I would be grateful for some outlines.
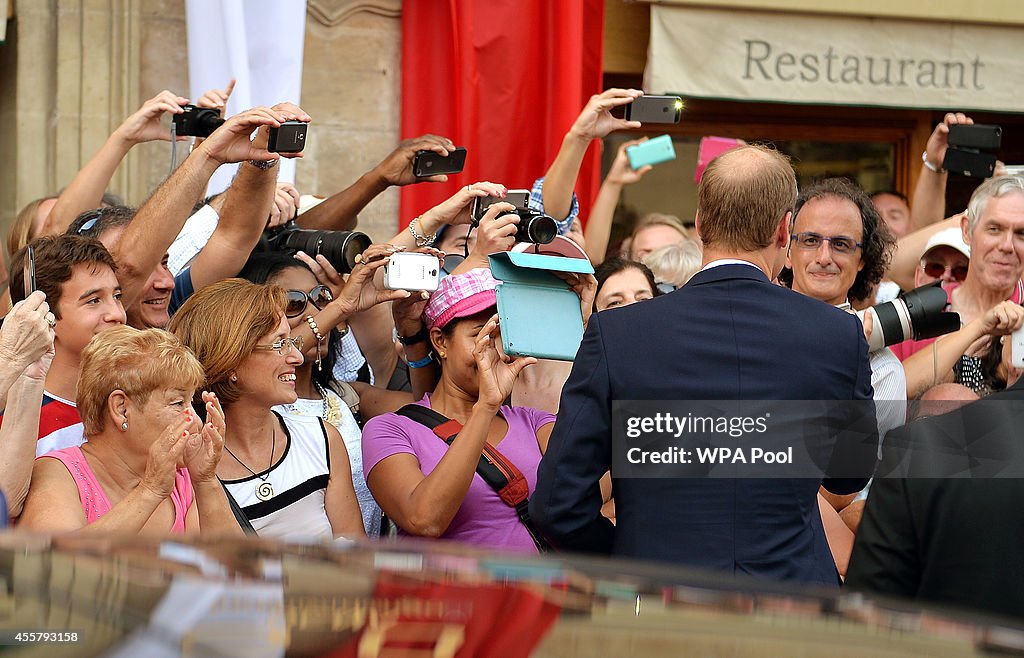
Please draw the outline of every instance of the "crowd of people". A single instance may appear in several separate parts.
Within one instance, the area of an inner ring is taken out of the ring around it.
[[[702,174],[695,218],[655,213],[639,219],[625,242],[610,244],[612,220],[623,187],[639,182],[651,167],[633,170],[621,145],[584,223],[573,190],[587,148],[612,132],[643,127],[612,114],[643,92],[610,88],[587,102],[546,172],[532,185],[530,206],[554,219],[560,233],[548,252],[589,259],[597,272],[567,277],[579,300],[585,334],[574,364],[504,353],[489,254],[515,249],[519,216],[511,203],[493,202],[478,221],[470,213],[476,199],[507,196],[506,185],[482,180],[462,187],[449,199],[416,215],[398,234],[344,262],[268,244],[266,232],[287,228],[352,231],[365,204],[388,187],[447,179],[414,177],[412,159],[423,149],[445,156],[456,147],[449,138],[427,135],[405,141],[353,184],[306,209],[295,186],[276,181],[280,154],[267,151],[270,128],[312,118],[290,102],[228,116],[137,209],[126,206],[106,189],[121,159],[136,143],[171,138],[165,115],[181,113],[188,99],[163,91],[126,120],[61,193],[26,205],[8,234],[10,307],[0,331],[0,484],[12,526],[46,532],[254,534],[296,541],[376,539],[394,534],[462,541],[479,547],[528,552],[555,550],[610,553],[761,577],[838,586],[941,599],[1019,615],[1022,578],[1006,578],[998,564],[1014,561],[1007,541],[958,543],[981,557],[970,566],[949,567],[929,544],[955,531],[932,520],[928,500],[950,495],[940,483],[923,490],[869,477],[886,436],[907,423],[910,399],[958,400],[1018,395],[1008,336],[1024,325],[1024,177],[998,175],[981,183],[965,211],[946,218],[944,157],[949,127],[972,119],[952,112],[932,132],[911,204],[896,191],[866,191],[846,178],[825,178],[799,190],[790,161],[768,146],[742,144],[714,159]],[[864,478],[742,480],[617,478],[612,468],[612,400],[875,400],[879,440],[847,458],[867,464]],[[852,313],[932,282],[942,287],[962,326],[945,336],[868,350],[872,326]],[[390,257],[402,251],[426,252],[443,260],[443,277],[433,293],[386,289],[381,277]],[[958,482],[961,516],[1022,528],[1007,483],[981,492]],[[240,163],[229,189],[204,199],[212,174],[227,163]],[[229,89],[208,91],[196,104],[223,111]]]

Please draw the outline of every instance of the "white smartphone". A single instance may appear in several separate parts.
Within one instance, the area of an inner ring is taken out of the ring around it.
[[[1018,369],[1024,369],[1024,328],[1020,328],[1011,334],[1011,367]]]
[[[423,291],[432,292],[436,290],[439,284],[440,262],[436,256],[428,254],[411,252],[399,252],[392,255],[384,268],[384,284],[387,289],[394,290]]]

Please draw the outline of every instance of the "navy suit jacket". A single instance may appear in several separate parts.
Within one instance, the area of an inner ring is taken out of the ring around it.
[[[593,315],[562,394],[559,415],[538,472],[538,483],[530,504],[531,517],[556,548],[606,553],[785,580],[838,585],[838,573],[824,537],[816,495],[822,479],[614,479],[617,527],[600,515],[599,478],[610,468],[612,453],[611,402],[618,400],[872,400],[866,340],[858,318],[832,306],[772,284],[761,270],[748,265],[726,264],[697,273],[686,286],[665,296]],[[844,494],[863,488],[868,480],[825,482],[828,489]],[[863,457],[873,464],[873,446]]]

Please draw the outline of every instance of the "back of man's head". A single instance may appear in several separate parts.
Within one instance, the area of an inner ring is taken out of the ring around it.
[[[780,220],[792,210],[798,194],[795,174],[787,158],[775,150],[759,145],[745,145],[719,155],[707,166],[698,189],[698,207],[699,233],[705,247],[750,252],[766,248],[774,241]]]
[[[35,239],[28,246],[32,247],[35,264],[36,288],[44,292],[51,311],[60,319],[59,304],[64,284],[71,279],[75,266],[83,264],[92,267],[109,267],[112,271],[116,271],[116,266],[112,256],[98,240],[72,235],[50,235]],[[12,260],[9,278],[12,304],[24,300],[24,263],[27,251],[27,247],[15,254]]]

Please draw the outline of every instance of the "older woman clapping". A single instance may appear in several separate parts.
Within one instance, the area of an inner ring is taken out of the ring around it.
[[[215,395],[204,392],[208,422],[201,425],[191,403],[196,390],[205,379],[199,361],[170,333],[155,329],[142,331],[121,325],[95,336],[83,352],[76,396],[87,440],[82,446],[53,451],[37,459],[19,526],[53,533],[78,530],[157,535],[202,531],[242,534],[215,473],[223,445],[224,418]]]

